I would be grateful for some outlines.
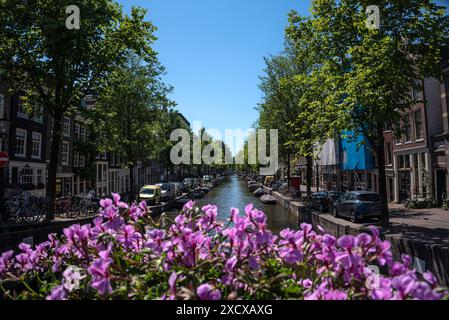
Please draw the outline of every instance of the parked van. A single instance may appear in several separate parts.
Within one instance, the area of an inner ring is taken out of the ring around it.
[[[138,201],[146,201],[147,205],[156,205],[160,204],[161,200],[161,189],[159,186],[155,185],[148,185],[141,188],[138,195]]]

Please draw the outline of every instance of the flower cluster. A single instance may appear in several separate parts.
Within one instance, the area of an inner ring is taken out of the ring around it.
[[[102,200],[100,214],[91,225],[74,225],[65,229],[62,236],[49,235],[48,240],[32,248],[24,243],[19,246],[20,253],[6,252],[0,256],[0,287],[5,298],[16,299],[258,299],[302,299],[315,300],[368,299],[384,300],[421,299],[429,300],[442,299],[449,293],[439,287],[434,276],[426,272],[422,280],[411,266],[410,256],[403,256],[401,263],[393,260],[389,242],[381,239],[378,230],[373,227],[369,234],[347,235],[338,239],[328,234],[320,227],[315,230],[309,224],[302,224],[298,230],[285,229],[276,235],[269,231],[265,214],[248,204],[242,214],[232,207],[228,221],[217,221],[217,207],[209,204],[200,209],[194,207],[194,202],[187,203],[180,214],[172,221],[164,217],[155,222],[145,203],[128,205],[120,201],[120,197],[114,194],[112,199]]]

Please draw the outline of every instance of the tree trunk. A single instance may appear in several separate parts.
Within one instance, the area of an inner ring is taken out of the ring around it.
[[[377,135],[378,137],[377,146],[375,149],[378,162],[378,184],[379,188],[378,192],[382,203],[382,214],[381,218],[382,226],[387,227],[389,224],[389,216],[387,195],[386,184],[385,158],[385,150],[384,141],[383,128],[380,124],[377,129],[378,130]]]
[[[62,116],[64,116],[60,113],[56,113],[53,118],[53,131],[50,149],[50,159],[48,173],[48,179],[46,193],[49,203],[49,205],[46,220],[50,221],[54,220],[55,216],[55,210],[56,188],[56,179],[59,160],[59,155],[61,138]]]
[[[130,164],[132,165],[129,165],[130,175],[130,180],[129,178],[130,184],[130,191],[129,202],[131,202],[135,199],[134,188],[134,164]]]
[[[313,170],[313,157],[311,156],[307,156],[306,159],[306,179],[307,191],[307,195],[311,195],[312,191],[311,192],[312,188]]]
[[[291,182],[291,178],[290,161],[290,153],[288,153],[287,156],[287,188],[289,192],[290,190]]]

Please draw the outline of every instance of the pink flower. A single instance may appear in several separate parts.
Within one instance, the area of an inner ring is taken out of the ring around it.
[[[221,298],[221,293],[218,289],[214,289],[211,285],[207,284],[201,284],[197,289],[197,293],[200,300],[220,300]]]
[[[100,295],[105,295],[113,291],[110,281],[110,277],[109,268],[112,261],[109,256],[109,251],[106,250],[99,253],[100,257],[94,261],[92,265],[88,268],[88,272],[93,276],[93,280],[91,284],[92,287],[97,290]]]
[[[62,285],[56,286],[58,287],[53,288],[50,295],[46,297],[46,300],[67,300],[68,296],[68,294],[67,292]]]

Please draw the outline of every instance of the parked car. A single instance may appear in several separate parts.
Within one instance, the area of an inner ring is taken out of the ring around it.
[[[206,182],[210,182],[212,179],[210,175],[204,175],[203,177],[203,181]]]
[[[149,205],[156,205],[160,204],[161,198],[161,190],[160,186],[154,185],[148,185],[141,188],[138,195],[138,201],[145,201]]]
[[[192,178],[185,178],[183,184],[184,182],[184,184],[188,190],[190,190],[194,189],[194,179]]]
[[[184,188],[183,184],[179,182],[175,182],[174,185],[175,183],[176,191],[176,195],[177,197],[182,195],[183,191],[184,193]]]
[[[312,194],[311,199],[310,205],[321,212],[324,212],[328,210],[329,206],[329,193],[326,191],[321,191]]]
[[[329,191],[328,194],[328,205],[327,212],[328,212],[332,213],[333,211],[334,206],[336,202],[344,193],[345,192],[339,191]]]
[[[380,218],[382,211],[382,203],[377,193],[365,191],[351,191],[342,195],[336,202],[334,206],[333,214],[337,217],[341,216],[345,217],[349,217],[352,222],[357,222],[362,220],[368,217],[375,217]]]
[[[160,186],[161,190],[161,198],[163,201],[167,201],[173,199],[175,196],[175,185],[172,183],[159,183],[158,186]]]

